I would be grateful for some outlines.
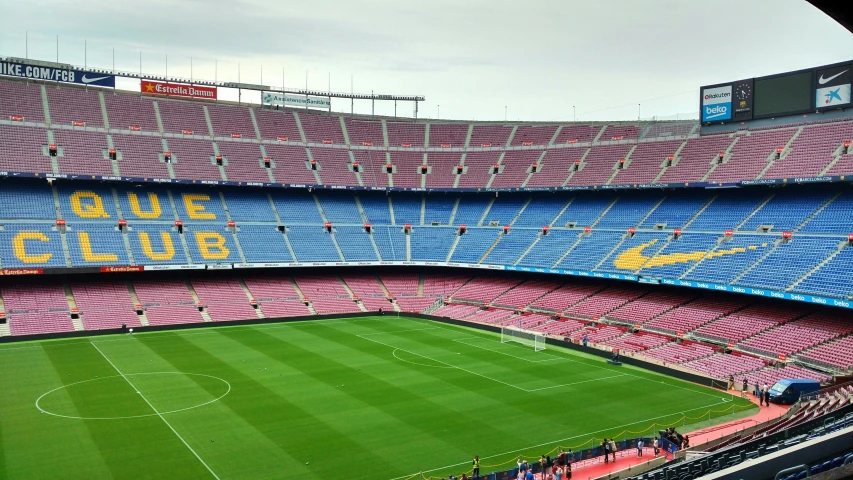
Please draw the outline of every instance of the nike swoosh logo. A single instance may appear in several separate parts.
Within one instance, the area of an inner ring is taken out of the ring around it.
[[[822,74],[820,78],[819,77],[818,83],[821,85],[825,84],[831,81],[841,75],[842,75],[848,71],[849,69],[841,72],[825,79]]]
[[[100,77],[94,78],[87,78],[85,74],[84,75],[81,79],[82,83],[87,84],[99,81],[111,77],[107,76]]]
[[[724,249],[713,251],[703,251],[676,253],[660,255],[647,256],[642,253],[645,249],[657,243],[656,239],[649,242],[627,249],[619,254],[613,263],[615,267],[619,269],[635,271],[641,268],[650,268],[667,266],[694,261],[699,261],[705,258],[713,258],[744,253],[748,250],[755,250],[759,248],[758,246],[736,247],[729,249]],[[766,243],[761,245],[762,248],[766,248]]]

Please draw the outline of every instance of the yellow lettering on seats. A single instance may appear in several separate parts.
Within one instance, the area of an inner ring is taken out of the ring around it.
[[[53,255],[50,253],[34,255],[26,253],[25,241],[34,240],[47,243],[50,239],[44,234],[37,231],[20,231],[13,239],[13,247],[14,255],[21,261],[25,263],[30,263],[34,264],[39,263],[47,263]]]
[[[226,238],[215,232],[195,232],[195,238],[202,257],[207,260],[220,260],[225,259],[230,255],[230,250],[225,246]]]
[[[82,255],[85,261],[94,263],[97,262],[113,262],[118,261],[118,255],[111,253],[93,253],[88,232],[77,232],[79,242]]]
[[[156,219],[160,217],[162,212],[161,209],[158,196],[154,193],[148,193],[149,202],[151,206],[150,211],[144,212],[140,206],[137,194],[133,193],[128,193],[128,198],[132,212],[138,217],[142,219]]]
[[[197,220],[215,220],[216,216],[214,213],[206,212],[204,205],[193,203],[199,201],[210,201],[210,196],[203,194],[183,194],[183,199],[186,210],[189,216],[189,218]]]
[[[110,218],[109,214],[105,211],[102,198],[94,192],[90,191],[80,190],[73,193],[70,198],[72,209],[76,215],[82,218]],[[84,204],[82,200],[88,200],[92,201]]]
[[[139,237],[143,252],[149,258],[156,261],[167,261],[172,259],[176,253],[169,233],[161,230],[160,235],[163,246],[163,252],[154,252],[147,232],[139,232]]]

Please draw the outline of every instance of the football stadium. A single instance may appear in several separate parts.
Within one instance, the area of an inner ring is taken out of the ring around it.
[[[60,38],[55,59],[31,57],[28,31],[26,53],[0,55],[0,479],[326,479],[418,480],[473,479],[832,479],[853,477],[853,60],[782,66],[759,76],[741,68],[727,81],[709,73],[690,95],[697,114],[676,118],[550,121],[424,118],[426,96],[350,93],[249,83],[217,73],[217,79],[145,73],[140,52],[138,72],[60,62]],[[813,11],[852,31],[847,18],[828,1]]]

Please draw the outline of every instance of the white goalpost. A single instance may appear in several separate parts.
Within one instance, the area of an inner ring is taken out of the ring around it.
[[[528,331],[512,327],[503,326],[501,329],[501,343],[517,342],[527,346],[532,346],[536,352],[545,350],[545,335],[537,332]]]

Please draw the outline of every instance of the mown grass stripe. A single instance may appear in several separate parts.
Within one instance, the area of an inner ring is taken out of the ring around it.
[[[69,422],[83,422],[102,459],[115,478],[138,478],[141,474],[150,478],[210,478],[205,470],[189,453],[172,433],[155,417],[120,420],[74,420],[55,418],[56,428],[60,428]],[[45,351],[57,374],[67,385],[85,378],[116,376],[115,372],[90,344],[78,343],[71,347],[57,348],[57,344],[45,345]],[[66,391],[81,417],[98,417],[102,415],[104,402],[113,402],[112,407],[118,410],[135,410],[142,401],[132,395],[114,395],[131,389],[126,383],[121,391],[102,391],[100,400],[84,396],[77,389],[71,388]]]
[[[393,384],[370,372],[350,366],[328,355],[340,351],[342,346],[346,351],[353,352],[348,346],[339,344],[339,349],[327,348],[307,349],[299,345],[305,341],[305,336],[276,336],[266,332],[258,332],[250,336],[242,333],[233,335],[234,340],[241,343],[283,363],[290,363],[295,357],[306,361],[307,367],[300,368],[303,373],[333,388],[345,380],[347,387],[338,390],[360,405],[379,410],[395,419],[400,425],[389,429],[406,427],[466,454],[471,445],[458,435],[444,435],[445,430],[456,431],[466,429],[478,432],[487,437],[506,435],[506,431],[495,427],[494,422],[484,422],[432,400],[428,391],[409,389]],[[330,335],[319,336],[302,331],[313,338],[308,343],[318,345],[333,345]],[[340,381],[324,372],[341,370],[345,373]],[[418,421],[439,418],[442,424]],[[287,348],[281,348],[281,343],[287,344]],[[409,369],[404,366],[396,366],[401,369]],[[474,394],[468,389],[465,394]]]
[[[232,393],[222,399],[221,403],[282,449],[288,455],[295,458],[313,458],[317,460],[315,465],[310,468],[311,473],[320,477],[329,478],[341,475],[337,465],[322,461],[323,456],[337,452],[358,458],[363,462],[376,468],[387,470],[392,467],[391,460],[364,448],[358,441],[341,434],[324,420],[301,408],[285,397],[184,338],[174,335],[171,342],[155,341],[140,336],[140,341],[169,362],[179,371],[188,371],[200,373],[211,373],[228,380],[232,385]]]

